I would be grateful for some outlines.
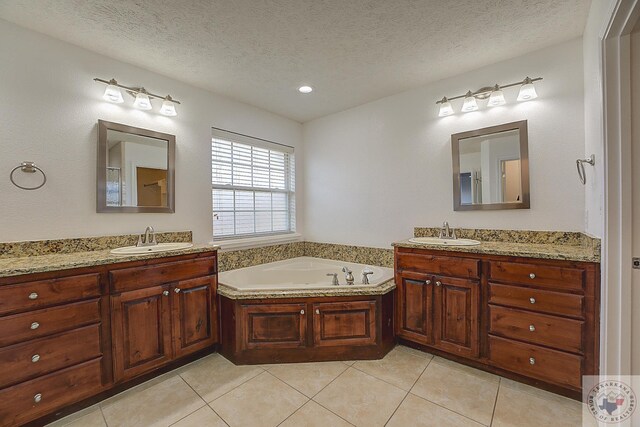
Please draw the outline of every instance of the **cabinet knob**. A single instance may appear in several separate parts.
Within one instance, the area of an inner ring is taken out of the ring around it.
[[[37,403],[41,402],[42,398],[42,394],[38,393],[34,395],[33,400],[36,404]]]
[[[530,297],[529,300],[529,301],[531,304],[535,304],[536,303],[536,299],[534,297]]]
[[[31,292],[33,293],[30,293],[28,297],[30,300],[34,300],[38,298],[39,294],[35,292]]]
[[[436,281],[436,286],[440,287],[442,285],[441,281]]]
[[[316,309],[315,312],[318,316],[320,314],[320,310],[318,309]]]
[[[35,330],[39,328],[40,326],[41,325],[37,322],[33,322],[30,326],[31,331],[32,330]]]
[[[427,285],[429,285],[433,282],[430,280],[426,280],[425,283]]]
[[[37,362],[40,360],[40,355],[38,354],[34,354],[31,358],[32,363],[36,363]]]
[[[535,279],[536,277],[537,276],[533,273],[530,273],[529,275],[530,279]]]
[[[529,330],[532,332],[534,332],[536,329],[534,325],[532,323],[529,327]]]
[[[181,292],[181,289],[179,288],[175,288],[174,291],[176,294]]]
[[[300,314],[303,315],[305,314],[305,310],[303,308],[301,311],[300,309]]]
[[[169,291],[166,290],[162,292],[163,296],[167,296],[169,295]]]
[[[535,365],[536,361],[534,357],[530,357],[529,359],[529,363],[532,365]]]

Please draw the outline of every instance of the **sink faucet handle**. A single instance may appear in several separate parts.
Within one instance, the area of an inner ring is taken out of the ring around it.
[[[338,273],[329,273],[325,274],[328,276],[332,276],[333,277],[332,281],[332,285],[337,286],[339,285],[338,278]]]
[[[345,265],[342,269],[343,272],[347,274],[352,273],[352,271],[346,266]]]
[[[373,270],[369,269],[370,268],[365,268],[362,272],[362,284],[369,284],[369,281],[368,276],[374,273]]]

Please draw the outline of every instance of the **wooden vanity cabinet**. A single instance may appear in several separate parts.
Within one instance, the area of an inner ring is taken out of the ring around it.
[[[580,398],[582,375],[598,375],[599,331],[599,264],[595,263],[523,258],[435,250],[395,247],[395,259],[397,292],[396,305],[396,334],[400,341],[452,359],[576,398]]]

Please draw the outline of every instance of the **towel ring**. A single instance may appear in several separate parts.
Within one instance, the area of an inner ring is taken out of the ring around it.
[[[584,163],[590,164],[592,166],[596,165],[595,164],[595,155],[592,154],[589,158],[576,160],[576,165],[579,178],[580,182],[584,185],[586,185],[586,172],[584,167]]]
[[[26,190],[34,190],[38,189],[42,187],[46,184],[47,180],[46,175],[43,170],[38,167],[34,162],[25,161],[18,166],[13,169],[10,173],[10,180],[12,184],[21,189]],[[14,179],[14,174],[18,169],[26,173],[36,173],[37,170],[42,174],[43,180],[41,184],[37,186],[33,187],[28,187],[22,186],[16,183]]]

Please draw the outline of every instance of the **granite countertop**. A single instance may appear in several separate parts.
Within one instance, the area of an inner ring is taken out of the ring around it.
[[[219,246],[208,244],[195,244],[192,248],[170,251],[139,255],[115,255],[111,254],[109,249],[103,250],[29,256],[9,258],[0,258],[0,277],[7,277],[28,274],[95,266],[153,259],[174,256],[208,252],[217,250]]]
[[[241,291],[233,289],[222,284],[218,285],[217,293],[232,300],[251,299],[266,299],[289,298],[320,297],[340,297],[370,295],[383,295],[397,288],[393,278],[381,284],[373,287],[366,287],[349,286],[343,285],[330,288],[318,289],[283,290],[245,291]]]
[[[475,246],[454,246],[432,245],[413,243],[408,240],[405,240],[393,243],[393,247],[424,249],[440,251],[470,253],[494,255],[526,257],[532,258],[575,261],[586,262],[600,262],[600,253],[591,246],[585,245],[554,244],[548,243],[519,243],[488,241]]]

